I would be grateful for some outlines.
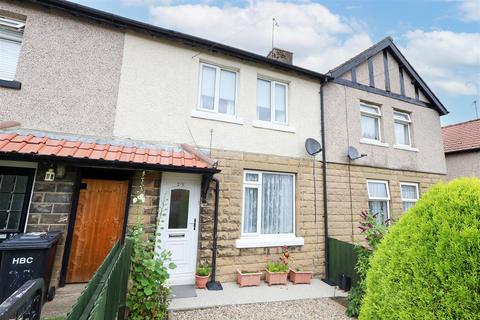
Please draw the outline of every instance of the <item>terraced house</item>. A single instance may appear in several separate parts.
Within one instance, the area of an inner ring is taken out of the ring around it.
[[[324,75],[292,65],[292,53],[276,48],[266,57],[202,39],[138,22],[64,1],[0,1],[0,121],[20,121],[21,127],[4,129],[0,134],[0,230],[3,238],[15,232],[61,230],[64,234],[55,266],[55,279],[61,284],[87,281],[116,240],[124,237],[127,223],[135,223],[139,212],[152,233],[159,221],[161,247],[171,251],[177,268],[170,272],[173,284],[193,283],[197,263],[212,263],[212,252],[216,255],[218,281],[233,281],[237,269],[264,270],[267,255],[277,252],[279,246],[291,246],[298,267],[313,270],[317,276],[335,279],[337,274],[328,274],[328,237],[353,243],[357,235],[357,216],[362,209],[379,212],[379,219],[395,218],[412,205],[427,188],[446,174],[439,117],[448,113],[389,37]],[[304,150],[307,137],[322,142],[323,151],[314,158]],[[143,180],[146,203],[134,205],[130,197],[138,193]]]

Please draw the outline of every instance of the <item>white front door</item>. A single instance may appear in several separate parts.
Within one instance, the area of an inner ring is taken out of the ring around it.
[[[160,243],[157,242],[157,250],[169,250],[172,254],[172,261],[176,266],[174,270],[169,270],[171,281],[173,285],[191,284],[195,282],[195,275],[197,252],[199,219],[200,201],[201,176],[193,174],[163,173],[160,191],[159,216],[160,220],[159,227],[157,231],[157,241],[160,240]]]

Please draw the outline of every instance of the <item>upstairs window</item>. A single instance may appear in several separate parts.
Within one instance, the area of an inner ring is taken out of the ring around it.
[[[257,79],[257,120],[281,124],[287,124],[288,120],[287,107],[287,85],[280,82],[261,79]]]
[[[15,79],[17,65],[20,53],[21,45],[25,23],[20,21],[0,16],[0,79],[3,80],[11,81]]]
[[[389,209],[390,203],[390,197],[388,185],[387,181],[370,180],[366,182],[368,187],[369,209],[371,214],[376,215],[376,218],[379,223],[382,223],[389,219],[390,215]]]
[[[418,184],[416,183],[406,183],[402,182],[401,184],[400,182],[401,192],[402,204],[403,210],[404,212],[413,207],[418,200],[419,198],[419,191]]]
[[[408,113],[398,111],[394,111],[394,120],[395,140],[397,145],[411,146],[411,136],[410,129],[411,119]]]
[[[380,125],[380,121],[381,115],[380,108],[376,106],[361,104],[360,107],[361,116],[361,120],[362,138],[370,140],[381,141]]]
[[[234,116],[235,114],[236,92],[236,88],[237,76],[236,72],[228,70],[215,66],[201,63],[200,87],[199,110],[214,112],[222,114]]]

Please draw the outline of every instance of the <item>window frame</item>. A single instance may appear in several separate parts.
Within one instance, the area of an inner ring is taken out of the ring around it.
[[[238,87],[238,70],[205,62],[200,62],[199,67],[199,77],[197,105],[197,110],[214,114],[218,114],[225,117],[229,117],[236,118],[237,114]],[[220,113],[218,110],[220,97],[220,75],[222,70],[225,71],[231,72],[235,74],[235,91],[234,112],[232,115],[224,113]],[[203,75],[203,67],[209,67],[215,69],[215,79],[214,102],[214,109],[203,108],[201,102],[202,91]]]
[[[406,112],[398,110],[393,110],[394,127],[394,131],[395,145],[401,146],[412,147],[411,127],[412,121],[410,114]],[[395,124],[399,123],[398,124],[406,125],[407,127],[409,144],[404,144],[400,143],[397,141],[397,137],[395,133]],[[407,120],[399,118],[396,117],[395,113],[400,114],[405,116],[409,119]]]
[[[366,103],[361,101],[359,107],[361,119],[360,118],[361,121],[362,117],[367,117],[371,118],[376,119],[378,134],[378,139],[374,139],[368,138],[363,136],[363,131],[362,120],[360,124],[361,126],[361,139],[364,140],[371,142],[376,143],[382,142],[381,121],[382,115],[381,111],[380,106],[375,105]],[[364,106],[368,108],[372,108],[377,109],[378,113],[371,112],[363,110],[362,111],[362,106]]]
[[[7,174],[10,175],[22,175],[28,177],[22,208],[18,230],[10,229],[0,229],[0,234],[6,235],[7,239],[10,235],[19,233],[24,232],[27,223],[29,211],[32,195],[34,182],[35,178],[36,170],[35,168],[11,167],[5,166],[0,165],[0,174],[3,175]],[[0,236],[0,240],[3,240],[4,238]]]
[[[20,57],[23,40],[23,35],[25,26],[25,22],[0,15],[0,39],[8,42],[12,42],[19,45],[19,53],[15,67],[14,74],[12,78],[4,77],[0,75],[0,86],[7,87],[17,89],[21,88],[16,80],[15,82],[19,59]]]
[[[420,198],[420,192],[419,183],[413,182],[400,182],[400,192],[402,204],[402,212],[407,212],[403,210],[403,203],[406,202],[413,203],[415,204]],[[404,199],[403,193],[402,190],[402,186],[405,186],[415,186],[416,190],[416,199]]]
[[[281,237],[288,238],[295,237],[296,231],[296,176],[294,173],[278,172],[258,170],[244,170],[243,177],[242,195],[241,238],[262,238]],[[261,206],[263,194],[262,185],[263,173],[270,174],[292,176],[293,180],[292,189],[293,212],[292,213],[292,233],[272,234],[261,234],[261,220],[262,210]],[[245,202],[246,188],[253,188],[257,189],[257,218],[256,233],[244,233]],[[247,174],[258,174],[258,181],[247,181],[246,178]]]
[[[389,187],[389,182],[386,180],[381,180],[367,179],[367,188],[368,202],[373,201],[387,201],[387,214],[384,221],[385,221],[389,220],[391,215],[390,210],[390,205],[391,197]],[[377,197],[372,197],[370,196],[369,183],[380,183],[385,185],[386,186],[387,198]]]
[[[289,122],[289,102],[288,104],[289,98],[289,85],[287,82],[273,79],[264,76],[258,75],[257,78],[256,88],[258,88],[258,80],[266,81],[270,83],[270,121],[264,120],[259,119],[257,110],[258,106],[257,99],[256,102],[256,115],[257,113],[256,121],[258,121],[266,123],[270,123],[283,126],[288,126]],[[275,87],[277,84],[285,87],[285,122],[275,121],[275,102],[276,100]],[[256,92],[256,99],[258,98],[258,92]]]

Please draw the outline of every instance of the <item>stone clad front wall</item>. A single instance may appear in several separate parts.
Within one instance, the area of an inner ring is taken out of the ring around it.
[[[360,215],[361,211],[368,211],[368,203],[367,180],[381,180],[388,181],[390,196],[390,211],[391,217],[394,221],[399,218],[402,213],[402,202],[401,197],[400,182],[405,182],[418,183],[420,196],[424,193],[434,184],[444,179],[443,175],[410,171],[394,170],[373,167],[327,163],[327,183],[328,203],[329,237],[353,243],[359,240],[360,231],[358,227],[360,219]]]
[[[252,248],[236,249],[235,240],[240,238],[242,216],[243,174],[244,170],[252,170],[275,171],[285,173],[292,173],[296,175],[296,188],[295,221],[297,237],[304,237],[305,246],[291,248],[295,264],[305,270],[313,270],[317,276],[322,276],[324,271],[323,243],[322,190],[321,162],[317,162],[317,222],[315,226],[313,182],[312,167],[313,163],[311,159],[294,158],[248,153],[214,150],[211,157],[219,160],[220,173],[216,175],[220,181],[220,191],[218,237],[217,276],[220,281],[235,281],[235,274],[237,269],[252,271],[259,271],[264,270],[268,258],[281,252],[281,248]],[[211,263],[211,250],[213,229],[214,196],[213,187],[208,195],[208,202],[202,205],[200,223],[199,254],[198,258],[200,263]]]

